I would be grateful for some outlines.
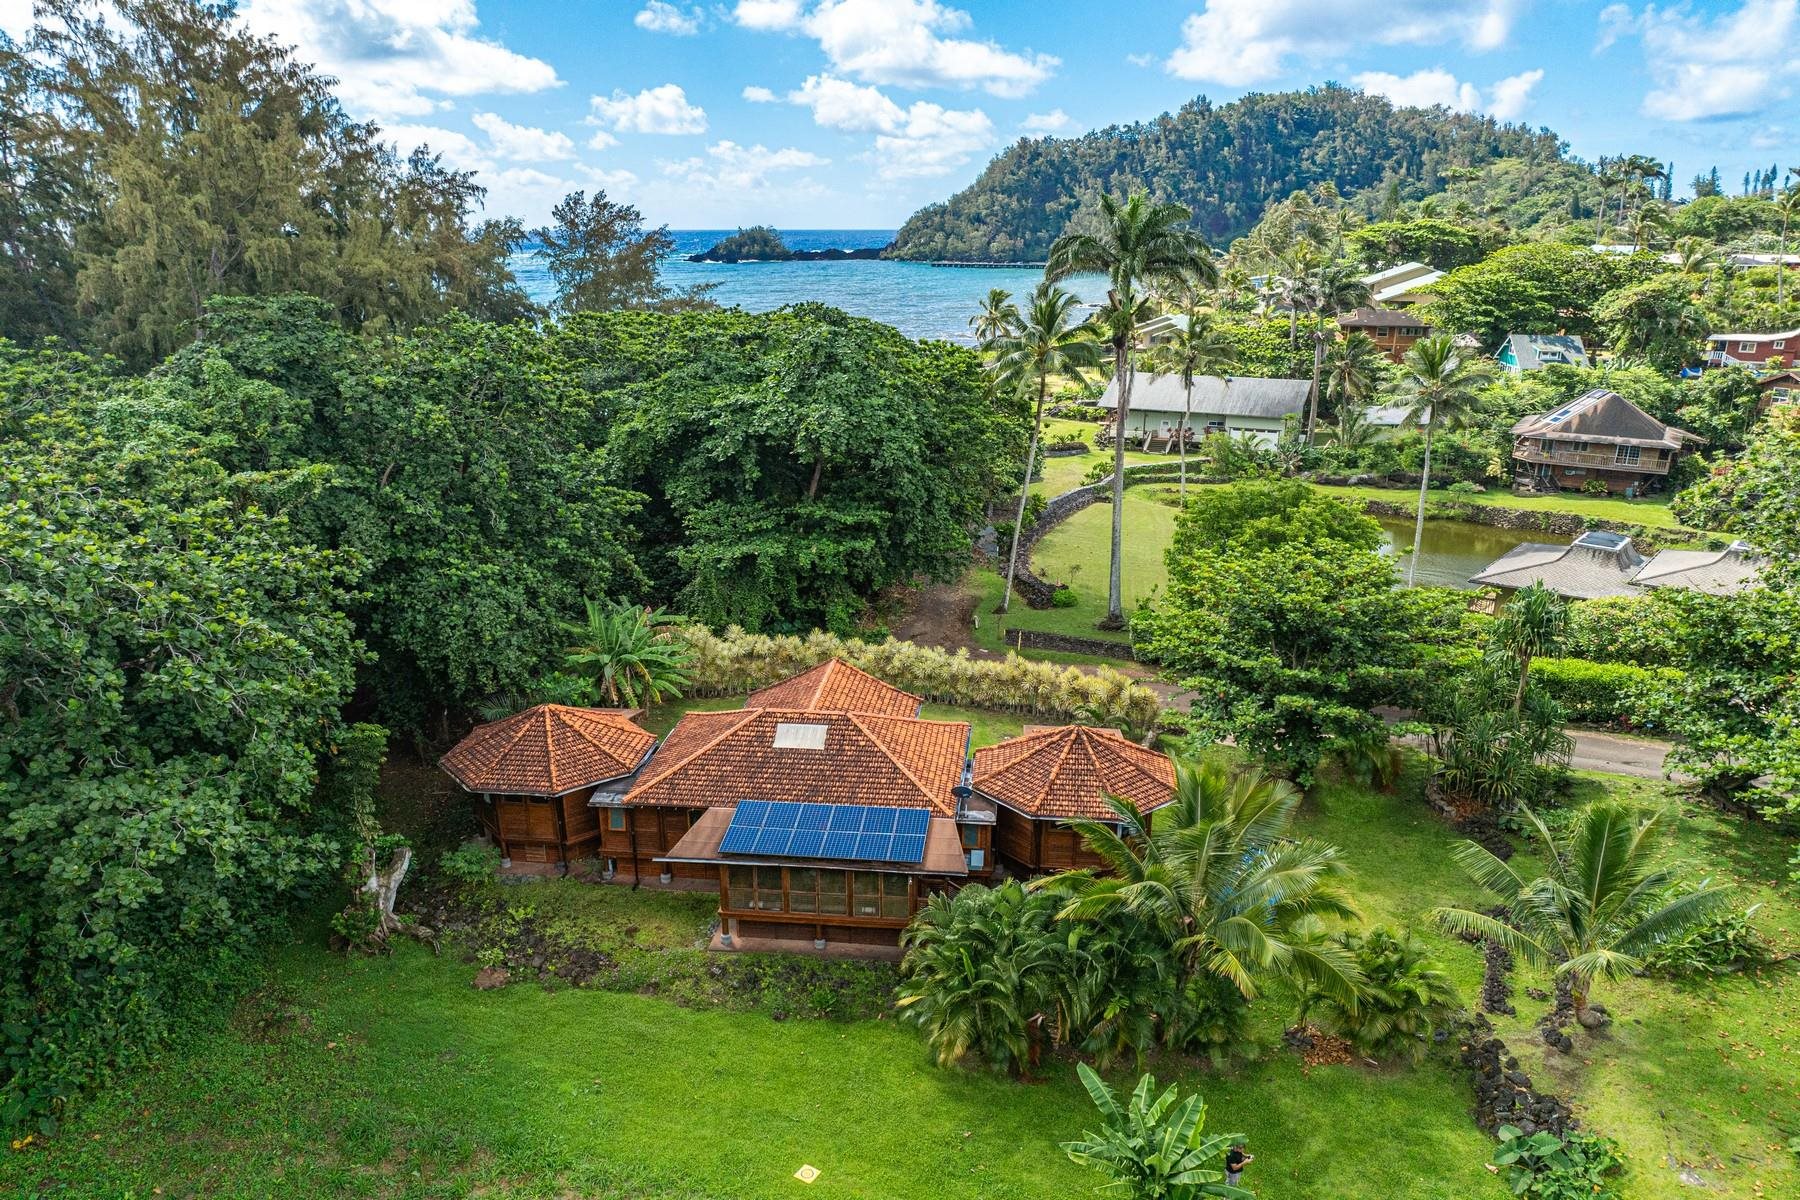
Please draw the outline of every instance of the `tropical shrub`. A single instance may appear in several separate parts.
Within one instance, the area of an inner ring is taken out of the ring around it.
[[[501,865],[501,853],[497,847],[471,842],[444,853],[439,860],[439,870],[451,883],[463,888],[475,887],[493,879]]]
[[[1245,1141],[1241,1133],[1205,1135],[1206,1105],[1197,1093],[1181,1099],[1174,1084],[1156,1096],[1154,1076],[1143,1074],[1125,1104],[1085,1062],[1077,1066],[1078,1075],[1102,1117],[1102,1128],[1061,1146],[1072,1162],[1101,1172],[1110,1182],[1101,1189],[1134,1200],[1187,1200],[1202,1196],[1250,1198],[1251,1192],[1224,1183],[1223,1159],[1228,1149]]]
[[[677,634],[679,620],[659,610],[622,600],[609,604],[587,599],[585,623],[564,623],[562,631],[576,642],[564,653],[567,673],[584,681],[593,700],[612,707],[635,707],[662,702],[666,698],[679,698],[688,681],[687,670],[694,652]]]
[[[1341,932],[1330,937],[1350,955],[1363,977],[1353,1004],[1328,990],[1308,986],[1302,992],[1298,1018],[1350,1041],[1358,1052],[1373,1059],[1419,1061],[1428,1049],[1433,1031],[1461,1008],[1460,996],[1442,966],[1409,931],[1378,927],[1365,933]]]
[[[1598,663],[1576,658],[1534,658],[1530,667],[1532,685],[1562,708],[1571,722],[1590,725],[1642,725],[1646,719],[1642,698],[1656,689],[1671,687],[1680,677],[1681,672],[1665,667],[1644,667],[1621,663]]]
[[[1667,978],[1686,978],[1723,975],[1770,964],[1778,959],[1775,949],[1752,922],[1761,905],[1752,905],[1746,908],[1731,906],[1720,907],[1689,928],[1658,945],[1646,956],[1644,969],[1647,973]]]
[[[1072,608],[1078,604],[1078,598],[1073,589],[1065,585],[1055,589],[1052,595],[1052,606],[1059,608]]]
[[[1497,1130],[1502,1141],[1492,1160],[1515,1195],[1538,1200],[1616,1200],[1619,1194],[1613,1180],[1625,1164],[1612,1140],[1595,1134],[1572,1130],[1562,1135],[1542,1130],[1526,1136],[1519,1128],[1508,1125]]]
[[[1569,621],[1562,649],[1569,657],[1599,663],[1620,663],[1646,667],[1674,665],[1676,647],[1669,630],[1670,618],[1663,605],[1668,592],[1659,590],[1642,597],[1606,597],[1572,603],[1569,607]]]
[[[868,642],[816,631],[806,636],[749,634],[734,625],[719,633],[691,624],[679,633],[693,650],[689,691],[698,696],[740,695],[836,657],[932,702],[997,711],[1024,712],[1062,720],[1086,719],[1098,724],[1144,730],[1154,727],[1160,703],[1154,692],[1119,672],[1104,668],[1094,672],[1011,656],[999,661],[972,658],[965,650],[949,651],[896,640]]]

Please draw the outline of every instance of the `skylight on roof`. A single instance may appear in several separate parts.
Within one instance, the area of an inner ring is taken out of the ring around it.
[[[828,726],[824,724],[780,722],[776,726],[772,742],[773,748],[784,748],[822,750],[826,748]]]
[[[1603,531],[1588,531],[1576,539],[1576,544],[1599,549],[1615,550],[1625,545],[1628,540],[1626,536],[1618,533]]]

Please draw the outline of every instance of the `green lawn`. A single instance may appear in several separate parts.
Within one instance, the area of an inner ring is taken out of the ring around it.
[[[1568,491],[1554,495],[1515,495],[1505,489],[1494,489],[1472,496],[1451,496],[1440,488],[1430,492],[1431,499],[1441,501],[1467,501],[1475,504],[1532,511],[1567,512],[1599,519],[1638,524],[1653,528],[1683,528],[1670,509],[1668,495],[1627,500],[1621,497],[1594,497]],[[1405,505],[1416,503],[1417,489],[1402,489],[1313,485],[1323,492],[1359,502],[1378,500]]]

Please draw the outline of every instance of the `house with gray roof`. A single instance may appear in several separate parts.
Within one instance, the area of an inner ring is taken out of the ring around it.
[[[1590,366],[1590,360],[1582,340],[1574,335],[1511,333],[1502,345],[1495,358],[1502,369],[1515,373],[1538,369],[1547,365]]]
[[[1663,550],[1647,560],[1625,535],[1598,530],[1585,532],[1570,544],[1522,543],[1471,578],[1472,583],[1513,592],[1538,583],[1569,599],[1591,599],[1612,596],[1636,596],[1657,588],[1680,588],[1727,596],[1753,585],[1765,560],[1744,542],[1736,542],[1723,551]]]
[[[1282,430],[1284,418],[1304,412],[1310,390],[1310,380],[1233,376],[1195,376],[1190,399],[1179,375],[1136,374],[1124,431],[1130,444],[1155,448],[1159,441],[1171,446],[1180,428],[1191,429],[1190,442],[1219,431],[1231,435],[1247,434],[1272,445]],[[1110,381],[1097,403],[1101,408],[1116,409],[1118,401],[1117,379]]]
[[[1613,391],[1594,389],[1552,411],[1523,418],[1513,426],[1515,486],[1527,490],[1584,490],[1596,479],[1610,492],[1636,495],[1659,489],[1684,452],[1706,443],[1704,438],[1660,421]]]

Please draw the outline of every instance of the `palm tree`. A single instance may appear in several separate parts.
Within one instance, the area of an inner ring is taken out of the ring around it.
[[[680,621],[659,608],[653,610],[624,600],[610,604],[589,599],[585,601],[586,619],[584,623],[562,622],[563,630],[579,640],[565,652],[565,663],[570,672],[586,680],[593,696],[616,707],[636,707],[678,697],[687,683],[692,651],[675,633]]]
[[[1020,322],[1020,311],[1007,290],[996,287],[990,289],[976,313],[968,322],[979,344],[984,348],[997,339],[1016,330]]]
[[[1321,373],[1326,351],[1326,334],[1324,322],[1327,315],[1336,316],[1370,303],[1370,289],[1348,263],[1336,262],[1322,265],[1313,272],[1307,284],[1305,298],[1313,316],[1313,370],[1306,433],[1307,444],[1313,443],[1316,427]]]
[[[1379,383],[1384,355],[1373,340],[1361,332],[1352,332],[1332,347],[1326,361],[1325,389],[1339,408],[1340,421],[1345,405],[1361,405],[1374,393]]]
[[[1720,259],[1717,247],[1702,237],[1688,236],[1677,240],[1673,246],[1678,268],[1681,273],[1699,275],[1704,274],[1718,264]]]
[[[1082,1139],[1061,1144],[1071,1162],[1103,1172],[1112,1181],[1100,1189],[1128,1200],[1192,1200],[1198,1196],[1253,1200],[1253,1193],[1224,1183],[1223,1158],[1232,1146],[1243,1144],[1244,1136],[1236,1133],[1205,1136],[1206,1105],[1199,1093],[1180,1100],[1175,1084],[1153,1097],[1157,1081],[1149,1073],[1142,1076],[1125,1105],[1086,1063],[1077,1064],[1078,1075],[1104,1120],[1100,1132],[1086,1131]]]
[[[1513,708],[1515,718],[1522,715],[1531,660],[1536,656],[1553,655],[1561,647],[1569,626],[1569,606],[1565,600],[1538,581],[1515,593],[1500,611],[1493,629],[1491,646],[1495,659],[1517,666],[1517,680]]]
[[[1524,961],[1553,967],[1559,995],[1571,1001],[1576,1017],[1586,1028],[1602,1023],[1589,1014],[1589,995],[1596,977],[1612,978],[1639,969],[1646,953],[1708,917],[1730,889],[1708,886],[1670,899],[1677,871],[1653,865],[1653,838],[1664,815],[1659,811],[1643,811],[1615,801],[1604,801],[1578,812],[1559,842],[1528,807],[1520,809],[1537,833],[1547,861],[1544,874],[1528,881],[1485,848],[1467,841],[1453,853],[1456,860],[1476,882],[1507,906],[1502,918],[1458,908],[1437,908],[1429,915],[1449,932],[1490,939]]]
[[[1783,189],[1774,203],[1781,219],[1780,240],[1780,249],[1777,267],[1777,312],[1785,312],[1785,287],[1786,259],[1788,247],[1788,231],[1792,220],[1800,216],[1800,185],[1793,185]]]
[[[1655,237],[1669,228],[1670,219],[1667,209],[1659,203],[1647,203],[1637,209],[1632,216],[1629,227],[1633,240],[1633,251],[1652,248]]]
[[[1141,293],[1181,280],[1208,287],[1217,285],[1217,267],[1204,240],[1188,226],[1193,214],[1183,205],[1153,202],[1141,190],[1124,200],[1102,195],[1096,231],[1063,233],[1051,246],[1046,276],[1055,281],[1080,272],[1098,272],[1107,275],[1113,321],[1107,329],[1113,352],[1117,404],[1108,611],[1104,624],[1115,628],[1123,625],[1122,578],[1124,446],[1133,377],[1132,351],[1135,347],[1137,314],[1143,310]]]
[[[1195,376],[1222,373],[1236,363],[1237,347],[1213,321],[1210,313],[1203,313],[1191,305],[1186,312],[1186,324],[1163,343],[1153,348],[1146,360],[1156,373],[1179,375],[1184,389],[1184,409],[1178,432],[1179,462],[1179,503],[1185,509],[1187,463],[1187,434],[1192,414],[1192,393]]]
[[[1357,910],[1342,885],[1349,871],[1336,847],[1291,837],[1289,831],[1301,794],[1291,783],[1251,770],[1232,775],[1219,765],[1176,762],[1176,799],[1150,822],[1128,802],[1109,796],[1113,821],[1075,820],[1068,823],[1106,864],[1105,873],[1081,869],[1034,881],[1031,885],[1067,898],[1059,916],[1076,921],[1097,918],[1119,911],[1136,914],[1164,932],[1186,979],[1209,974],[1230,982],[1247,1000],[1256,994],[1255,976],[1263,974],[1314,985],[1353,1006],[1361,978],[1343,948],[1292,935],[1296,926],[1308,916],[1355,917]]]
[[[1093,326],[1071,319],[1078,302],[1075,296],[1045,279],[1035,290],[1024,315],[1015,312],[1015,326],[991,340],[992,366],[1004,386],[1035,391],[1035,411],[1011,545],[1000,613],[1007,613],[1023,534],[1023,520],[1038,449],[1049,380],[1063,374],[1081,382],[1084,370],[1099,365],[1099,347]]]
[[[1399,394],[1409,406],[1407,421],[1424,424],[1424,454],[1412,557],[1408,563],[1407,584],[1413,587],[1422,538],[1424,514],[1430,478],[1430,458],[1433,433],[1437,427],[1452,428],[1468,418],[1477,405],[1481,389],[1492,381],[1492,368],[1484,361],[1468,359],[1449,333],[1423,338],[1411,346],[1403,361],[1404,375]]]
[[[1354,451],[1366,447],[1378,437],[1379,430],[1368,418],[1366,410],[1356,404],[1344,404],[1339,407],[1337,423],[1334,432],[1334,444],[1345,450]]]

